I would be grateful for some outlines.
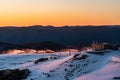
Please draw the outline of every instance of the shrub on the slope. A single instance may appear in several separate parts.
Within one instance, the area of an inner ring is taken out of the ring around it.
[[[8,69],[4,70],[0,70],[0,80],[22,80],[26,78],[30,73],[31,72],[27,69],[22,70],[18,69]]]
[[[49,59],[47,58],[41,58],[37,60],[33,63],[38,64],[40,62],[47,61]]]

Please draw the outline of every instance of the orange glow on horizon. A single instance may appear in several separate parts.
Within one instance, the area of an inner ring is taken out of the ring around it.
[[[120,8],[119,10],[120,4],[119,6],[120,0],[98,0],[100,1],[92,0],[3,0],[1,1],[0,2],[0,26],[23,26],[40,25],[51,25],[55,26],[74,25],[120,25]]]
[[[16,15],[0,16],[1,17],[0,22],[0,26],[24,26],[39,25],[50,25],[57,26],[72,25],[112,25],[117,24],[115,25],[119,24],[119,20],[120,21],[118,18],[110,17],[108,15],[108,18],[104,18],[104,16],[100,15],[102,16],[97,15],[93,17],[93,15],[83,14],[29,14],[31,15],[27,14],[29,15],[25,14],[27,15],[21,14],[23,15],[19,14],[18,14]]]

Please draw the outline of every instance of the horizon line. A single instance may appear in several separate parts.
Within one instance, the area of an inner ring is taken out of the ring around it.
[[[12,25],[8,26],[0,26],[1,27],[89,27],[87,26],[91,27],[95,27],[93,26],[98,27],[107,26],[105,27],[109,26],[107,27],[112,26],[120,26],[120,24],[115,24],[117,25],[64,25],[60,26],[48,25],[32,25],[20,26],[15,25],[11,26]]]

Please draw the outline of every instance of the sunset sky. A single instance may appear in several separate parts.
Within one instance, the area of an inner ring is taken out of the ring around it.
[[[120,23],[120,0],[0,0],[0,26],[21,26],[38,25],[51,25],[55,26],[72,25],[119,25]]]

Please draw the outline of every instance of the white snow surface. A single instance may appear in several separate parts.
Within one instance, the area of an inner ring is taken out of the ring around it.
[[[108,53],[103,54],[105,55],[100,55],[90,54],[83,52],[77,52],[79,53],[74,52],[70,54],[68,53],[70,52],[60,52],[45,54],[1,54],[0,57],[0,69],[13,69],[17,68],[22,69],[28,69],[31,71],[30,75],[24,80],[31,80],[29,79],[38,80],[113,80],[113,77],[120,77],[120,51],[112,51]],[[37,64],[33,63],[40,58],[47,58],[51,57],[54,56],[58,58],[56,59],[49,59],[48,61],[40,62]],[[82,55],[86,55],[88,56],[84,59],[79,59]],[[75,58],[75,54],[79,54],[78,59]]]
[[[118,52],[113,52],[109,53],[110,58],[111,57],[108,62],[108,63],[103,66],[101,66],[103,67],[97,70],[87,74],[79,77],[74,79],[77,80],[113,80],[114,77],[120,77],[120,58],[119,53],[120,51],[116,51]],[[116,56],[113,56],[114,55]]]

